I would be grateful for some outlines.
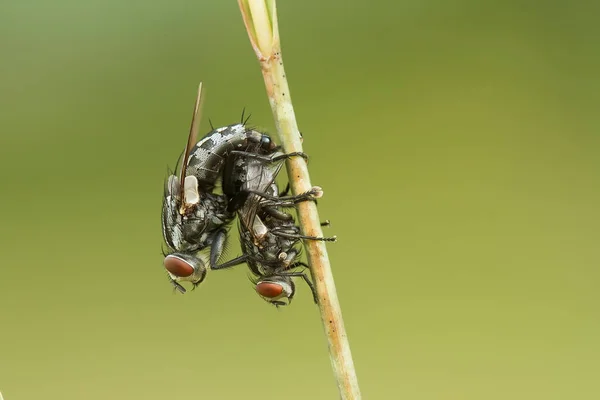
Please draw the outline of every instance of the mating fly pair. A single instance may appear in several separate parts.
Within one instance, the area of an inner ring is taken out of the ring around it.
[[[284,160],[293,156],[306,156],[301,153],[283,154],[268,135],[246,127],[242,117],[241,123],[214,129],[196,143],[199,119],[201,84],[196,101],[187,145],[184,154],[179,176],[172,175],[168,177],[163,198],[162,217],[163,236],[168,248],[165,254],[164,265],[175,288],[182,293],[186,291],[181,282],[190,281],[194,287],[203,282],[208,269],[199,254],[203,249],[210,247],[209,264],[210,269],[223,269],[247,262],[252,273],[256,291],[266,300],[276,305],[288,304],[281,299],[288,299],[288,303],[294,297],[295,287],[291,277],[300,276],[308,283],[315,297],[314,287],[304,272],[295,272],[294,268],[307,266],[299,261],[301,239],[330,240],[336,239],[302,236],[291,215],[281,209],[292,206],[301,201],[311,201],[323,194],[317,186],[310,191],[294,197],[279,193],[275,180]],[[218,264],[226,242],[228,226],[238,214],[240,221],[239,226],[243,255],[225,263]],[[215,193],[215,187],[220,183],[223,194]]]

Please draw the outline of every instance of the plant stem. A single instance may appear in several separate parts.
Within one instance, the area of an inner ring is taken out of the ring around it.
[[[275,0],[238,0],[243,19],[252,44],[259,61],[279,137],[285,152],[302,152],[302,138],[298,129],[285,72],[281,53]],[[320,241],[307,240],[305,244],[308,261],[318,297],[319,308],[328,343],[331,362],[341,396],[345,400],[357,400],[361,397],[348,339],[346,333],[325,243]],[[302,157],[295,157],[287,160],[286,165],[293,194],[306,192],[312,188],[306,162]],[[297,206],[300,227],[304,235],[323,237],[316,204],[312,202],[301,202]],[[267,44],[263,38],[271,38],[271,42]]]

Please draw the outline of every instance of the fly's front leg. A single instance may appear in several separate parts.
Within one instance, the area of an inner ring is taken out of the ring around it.
[[[279,275],[283,276],[296,277],[300,277],[304,280],[311,290],[315,304],[318,304],[318,298],[316,290],[313,284],[304,272],[284,272],[279,274]]]
[[[301,157],[308,163],[309,158],[308,155],[302,152],[292,152],[290,153],[282,154],[278,156],[272,157],[271,156],[272,161],[276,161],[283,160],[298,156]]]
[[[248,256],[244,255],[242,255],[224,263],[220,265],[216,265],[212,266],[213,271],[214,270],[218,270],[223,269],[230,268],[234,266],[242,264],[247,262],[248,258]]]
[[[180,284],[174,280],[170,278],[169,278],[171,283],[173,286],[173,292],[177,291],[182,294],[184,294],[186,293],[186,289]]]
[[[337,242],[337,236],[329,237],[320,237],[304,235],[295,232],[291,232],[283,230],[276,228],[274,228],[269,231],[274,235],[291,239],[303,239],[319,241],[324,241]]]
[[[304,158],[308,163],[308,155],[302,152],[294,152],[276,155],[266,156],[248,152],[239,150],[232,150],[229,154],[242,156],[255,159],[266,162],[270,162],[270,163],[279,161],[287,159],[298,156]]]

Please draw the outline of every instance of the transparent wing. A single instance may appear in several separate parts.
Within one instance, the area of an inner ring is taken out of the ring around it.
[[[283,165],[283,161],[273,162],[267,162],[250,158],[244,158],[242,165],[245,165],[241,170],[243,184],[241,190],[268,194],[271,196],[278,196],[278,191],[275,180]],[[252,232],[255,237],[261,237],[265,234],[267,229],[257,215],[260,206],[263,198],[260,194],[250,193],[244,204],[238,212],[238,214],[244,228]]]

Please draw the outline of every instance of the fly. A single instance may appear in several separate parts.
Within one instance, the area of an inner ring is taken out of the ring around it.
[[[164,253],[164,266],[175,289],[182,293],[187,292],[180,282],[191,282],[194,288],[205,279],[208,267],[198,253],[204,249],[210,247],[208,266],[216,266],[226,244],[228,226],[235,217],[235,211],[229,207],[229,196],[213,192],[216,186],[223,178],[227,160],[245,153],[249,148],[257,155],[269,155],[277,152],[278,148],[268,135],[246,127],[243,114],[240,123],[214,129],[196,143],[200,117],[200,105],[202,94],[202,84],[200,84],[194,108],[190,130],[186,147],[184,151],[179,176],[171,175],[167,178],[163,195],[162,218],[162,232],[168,251]],[[282,159],[291,155],[281,155]]]
[[[259,296],[276,307],[290,304],[295,294],[295,284],[293,278],[302,278],[311,290],[315,304],[318,300],[314,286],[304,271],[307,265],[299,260],[302,239],[328,241],[335,241],[336,237],[328,238],[302,235],[291,214],[283,210],[303,201],[313,201],[323,195],[320,187],[314,187],[308,192],[295,196],[287,196],[288,188],[280,194],[275,180],[282,167],[280,160],[289,155],[277,154],[266,157],[254,152],[249,148],[244,153],[234,152],[228,161],[224,172],[223,190],[229,197],[229,211],[236,210],[239,218],[238,225],[242,250],[242,255],[220,265],[214,265],[212,269],[223,269],[246,263],[253,275],[251,279]],[[292,155],[304,155],[299,152]]]

